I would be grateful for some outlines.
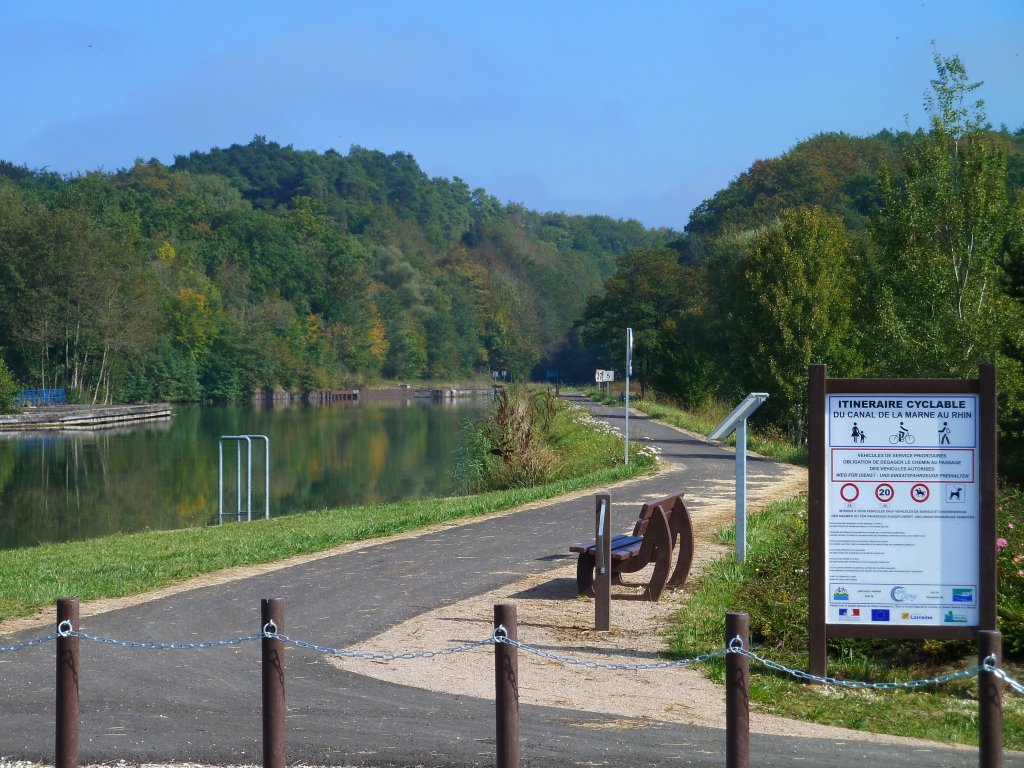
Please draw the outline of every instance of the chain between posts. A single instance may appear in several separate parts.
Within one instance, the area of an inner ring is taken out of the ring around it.
[[[0,646],[0,652],[16,652],[53,641],[60,637],[73,637],[101,644],[144,650],[198,650],[236,645],[268,638],[277,639],[291,646],[324,654],[373,661],[395,661],[432,658],[471,651],[481,647],[504,643],[535,656],[577,667],[618,671],[640,671],[682,667],[703,663],[732,654],[740,654],[768,668],[803,681],[842,688],[879,690],[914,689],[975,677],[981,672],[991,672],[1018,694],[1024,695],[1024,686],[995,664],[996,658],[991,655],[982,660],[980,664],[939,676],[908,681],[869,683],[815,675],[766,658],[744,647],[739,637],[733,638],[724,649],[687,658],[649,663],[608,663],[576,658],[556,653],[509,638],[503,626],[495,627],[491,635],[481,640],[441,649],[415,652],[364,652],[321,645],[280,634],[273,622],[268,622],[261,633],[210,641],[188,642],[143,642],[99,636],[73,630],[69,622],[65,621],[58,626],[57,632],[22,642]]]
[[[4,646],[0,646],[0,653],[6,652],[19,651],[31,647],[53,641],[57,639],[59,633],[51,633],[51,634],[24,642]]]

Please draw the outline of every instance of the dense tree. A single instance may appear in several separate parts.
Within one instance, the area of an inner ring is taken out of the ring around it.
[[[484,376],[492,368],[512,369],[521,377],[557,342],[624,249],[663,242],[675,233],[647,231],[636,222],[533,212],[519,205],[506,206],[460,179],[428,178],[408,153],[387,154],[354,146],[348,155],[295,150],[257,136],[251,143],[177,158],[172,168],[150,159],[115,174],[92,173],[68,179],[0,163],[0,337],[15,375],[38,386],[67,386],[81,399],[236,399],[262,388],[309,389],[355,385],[384,376],[403,378]]]
[[[622,375],[625,361],[626,328],[632,328],[634,338],[633,373],[641,387],[641,393],[654,382],[668,382],[676,371],[666,367],[666,354],[679,327],[686,307],[687,272],[679,262],[678,253],[671,249],[664,248],[656,250],[632,249],[620,259],[616,272],[605,281],[603,295],[590,297],[578,325],[584,342],[597,352],[599,362]]]
[[[810,363],[828,363],[831,375],[846,376],[856,373],[855,341],[851,327],[852,306],[857,288],[850,256],[851,246],[841,219],[823,212],[819,207],[782,210],[777,223],[758,232],[739,262],[739,280],[729,289],[737,307],[731,341],[734,349],[744,351],[746,359],[741,369],[750,390],[765,389],[771,393],[768,409],[784,419],[796,440],[803,440],[806,420],[807,371]]]
[[[970,84],[959,58],[944,59],[936,54],[937,80],[933,81],[934,95],[927,101],[933,108],[931,131],[915,136],[905,151],[903,183],[885,168],[880,175],[881,206],[874,227],[882,273],[876,280],[874,300],[878,312],[881,343],[873,364],[889,375],[962,377],[976,375],[978,361],[997,361],[1008,339],[1020,343],[1020,303],[1004,292],[1006,251],[1013,238],[1014,218],[1007,186],[1007,157],[979,127],[985,122],[982,101],[966,108],[962,102],[979,84]]]

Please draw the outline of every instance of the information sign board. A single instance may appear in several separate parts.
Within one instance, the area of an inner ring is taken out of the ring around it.
[[[814,674],[825,674],[828,637],[971,639],[996,627],[996,379],[994,365],[982,364],[977,379],[828,379],[824,365],[810,366],[808,443],[809,625],[809,669]]]
[[[826,522],[825,535],[826,622],[831,623],[977,627],[979,622],[979,412],[977,395],[842,393],[827,396],[826,443]]]

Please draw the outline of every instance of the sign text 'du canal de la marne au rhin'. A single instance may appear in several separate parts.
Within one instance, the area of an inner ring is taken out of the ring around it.
[[[825,551],[826,623],[835,624],[853,623],[914,626],[979,626],[979,411],[977,395],[959,394],[884,395],[828,394],[825,443],[826,447],[826,504]]]

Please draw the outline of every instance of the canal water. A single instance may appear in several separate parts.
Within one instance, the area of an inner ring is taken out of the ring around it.
[[[0,549],[89,538],[113,533],[207,525],[216,522],[218,510],[218,455],[221,435],[266,435],[269,439],[269,505],[271,517],[313,509],[449,495],[456,490],[457,463],[467,422],[479,419],[487,402],[476,398],[442,406],[419,400],[390,404],[255,407],[250,405],[214,406],[176,405],[171,421],[89,433],[42,433],[25,437],[0,437]],[[241,510],[252,508],[254,518],[264,515],[264,442],[254,439],[250,504],[246,444],[241,451]],[[224,441],[224,508],[234,521],[238,505],[237,442]]]

